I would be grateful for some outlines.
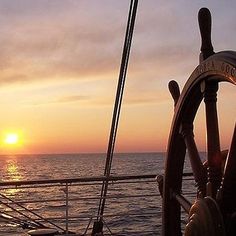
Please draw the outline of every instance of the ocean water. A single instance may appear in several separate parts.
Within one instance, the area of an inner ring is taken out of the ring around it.
[[[108,233],[107,227],[114,233],[121,235],[160,235],[161,217],[161,200],[157,186],[157,182],[153,182],[131,183],[109,184],[108,196],[111,197],[107,199],[104,216],[105,227]],[[43,155],[34,155],[0,156],[0,175],[1,181],[39,180],[52,179],[75,178],[85,176],[103,176],[106,154],[71,154],[49,155]],[[35,212],[41,216],[49,218],[59,218],[65,216],[65,201],[48,201],[65,197],[64,185],[59,185],[51,187],[45,186],[38,188],[28,188],[0,189],[1,193]],[[99,201],[97,198],[100,194],[101,184],[93,185],[73,185],[69,186],[69,196],[71,200],[68,202],[69,206],[69,214],[71,221],[68,226],[70,231],[84,233],[89,224],[90,218],[96,215]],[[113,161],[111,175],[122,175],[159,174],[164,172],[164,153],[129,153],[127,154],[115,154]],[[26,235],[26,230],[24,230],[15,223],[6,222],[0,219],[0,235]],[[6,212],[12,215],[12,210],[3,204],[0,204],[0,213]],[[66,223],[57,219],[60,226],[64,227]],[[35,203],[30,203],[31,199],[39,201]],[[14,206],[20,211],[25,212],[18,206]],[[126,195],[133,196],[132,198],[125,198]],[[89,231],[93,224],[92,220],[89,227]],[[6,200],[1,198],[2,203]],[[119,196],[119,199],[113,197]],[[20,214],[19,218],[23,218]]]

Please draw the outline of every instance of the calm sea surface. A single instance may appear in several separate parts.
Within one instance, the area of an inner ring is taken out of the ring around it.
[[[107,200],[106,204],[104,221],[113,232],[118,232],[124,235],[128,232],[133,231],[153,231],[156,233],[139,234],[142,235],[160,235],[161,209],[161,201],[155,181],[150,183],[114,184],[110,184],[108,195],[112,197]],[[51,179],[74,178],[85,176],[99,176],[103,175],[105,162],[105,154],[61,154],[59,155],[32,155],[10,156],[0,156],[0,175],[1,181],[24,180],[38,180]],[[65,216],[65,201],[61,202],[49,202],[45,199],[58,199],[65,196],[64,185],[59,186],[30,189],[7,189],[1,191],[5,196],[9,197],[15,201],[25,201],[29,199],[42,200],[33,204],[25,202],[20,204],[30,209],[34,209],[36,213],[45,217],[60,217]],[[164,172],[164,153],[130,153],[128,154],[115,154],[112,166],[111,175],[159,174]],[[89,186],[69,186],[69,197],[72,199],[77,199],[82,201],[69,201],[69,215],[73,220],[73,216],[88,217],[87,219],[76,220],[69,225],[69,230],[84,232],[89,222],[89,218],[97,214],[98,200],[101,184]],[[7,223],[0,220],[0,235],[25,235],[25,231],[20,228],[17,224]],[[8,212],[12,216],[12,210],[2,203],[0,206],[1,212]],[[112,198],[113,195],[122,197],[118,200]],[[139,196],[132,198],[125,198],[126,195]],[[148,197],[144,195],[156,195]],[[64,226],[64,223],[58,222]],[[4,202],[4,198],[0,201]],[[21,211],[20,207],[16,207]]]
[[[49,155],[45,154],[43,155],[32,155],[0,156],[0,175],[1,181],[20,180],[27,180],[67,178],[74,178],[84,176],[96,176],[103,175],[105,163],[106,155],[102,154],[55,154]],[[132,174],[156,174],[163,171],[164,157],[164,153],[131,153],[127,154],[115,154],[113,160],[111,173],[116,175],[121,174],[129,175]]]

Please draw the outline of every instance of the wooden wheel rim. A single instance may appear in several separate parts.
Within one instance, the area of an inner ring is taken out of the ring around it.
[[[214,54],[204,61],[194,70],[187,82],[180,96],[176,105],[169,138],[165,168],[163,204],[163,235],[181,235],[180,214],[180,206],[172,196],[172,193],[180,193],[182,186],[183,165],[186,152],[186,147],[182,136],[179,131],[182,123],[186,119],[189,123],[193,122],[198,109],[203,97],[201,90],[201,83],[211,81],[220,82],[224,81],[236,85],[236,52],[230,51],[225,51]]]

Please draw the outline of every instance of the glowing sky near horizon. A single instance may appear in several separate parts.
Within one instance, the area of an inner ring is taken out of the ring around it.
[[[111,122],[111,118],[123,43],[129,4],[127,0],[120,1],[114,0],[10,0],[0,0],[0,107],[1,111],[0,124],[0,135],[9,130],[21,134],[21,148],[13,152],[30,153],[96,152],[106,152]],[[177,80],[182,88],[189,76],[198,63],[200,40],[197,19],[198,10],[202,7],[207,7],[211,10],[213,18],[213,44],[216,52],[227,49],[236,50],[235,38],[236,34],[235,14],[236,2],[232,0],[228,1],[190,1],[186,0],[174,1],[141,0],[139,3],[126,86],[117,140],[116,151],[123,152],[132,151],[165,151],[173,112],[173,103],[166,86],[171,79]],[[220,106],[220,119],[224,126],[222,141],[223,148],[227,146],[231,138],[232,124],[235,123],[236,105],[227,102],[235,99],[235,91],[229,86],[223,89],[224,100]],[[197,126],[199,134],[199,149],[204,150],[205,135],[202,129],[204,120],[200,117]],[[0,154],[12,151],[0,144]]]

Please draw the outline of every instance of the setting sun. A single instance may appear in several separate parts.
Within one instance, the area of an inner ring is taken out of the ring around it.
[[[0,153],[7,154],[18,154],[24,152],[25,146],[25,137],[22,132],[22,131],[16,128],[17,129],[11,130],[6,130],[1,132],[3,133],[0,133]]]
[[[17,144],[19,140],[18,134],[14,133],[10,133],[8,134],[7,134],[4,140],[5,143],[7,144],[14,145],[12,144]]]

